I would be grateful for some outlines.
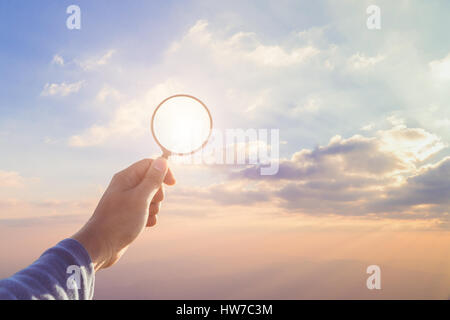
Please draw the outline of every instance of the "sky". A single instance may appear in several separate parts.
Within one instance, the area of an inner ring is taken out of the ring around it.
[[[450,107],[450,55],[448,1],[192,1],[49,1],[1,0],[0,9],[0,215],[0,277],[6,277],[32,261],[47,247],[74,233],[91,214],[114,173],[143,158],[159,156],[159,150],[150,133],[150,116],[160,101],[176,93],[192,93],[207,104],[217,129],[279,129],[279,169],[276,175],[262,176],[257,165],[230,166],[171,162],[178,184],[168,190],[157,227],[144,233],[118,265],[97,275],[96,298],[154,299],[165,298],[316,298],[403,298],[447,299],[450,295]],[[381,266],[383,290],[368,290],[365,285],[367,265]],[[74,4],[81,8],[81,30],[70,30],[66,27],[67,7]],[[368,5],[377,5],[381,10],[381,29],[371,30],[366,26]]]

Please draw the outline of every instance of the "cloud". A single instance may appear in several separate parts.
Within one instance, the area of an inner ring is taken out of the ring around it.
[[[385,56],[379,55],[371,57],[368,57],[358,52],[349,58],[349,62],[352,67],[356,69],[363,69],[371,67],[379,63],[385,59]]]
[[[116,100],[122,97],[121,93],[117,90],[109,86],[104,86],[98,93],[96,97],[96,100],[99,102],[105,102],[108,98]]]
[[[71,94],[76,93],[84,86],[85,82],[84,80],[73,83],[67,83],[63,82],[59,84],[57,83],[51,83],[53,84],[48,83],[45,85],[43,91],[41,92],[41,96],[63,96],[61,97],[67,96]]]
[[[57,54],[53,56],[53,58],[51,63],[54,64],[62,66],[66,63],[65,62],[62,56],[61,56]]]
[[[302,42],[289,47],[280,45],[263,43],[255,33],[247,32],[238,32],[225,36],[210,29],[207,21],[198,20],[180,40],[176,41],[167,49],[160,65],[153,68],[151,74],[160,75],[159,80],[151,82],[151,86],[136,94],[125,103],[120,103],[107,119],[100,119],[82,132],[72,135],[69,139],[69,145],[80,147],[105,144],[119,137],[125,137],[130,134],[134,137],[148,133],[149,106],[155,106],[166,97],[175,93],[183,92],[202,93],[202,99],[212,101],[216,110],[224,106],[231,113],[242,113],[243,107],[250,115],[266,108],[268,103],[274,101],[273,94],[278,88],[267,87],[267,83],[262,88],[259,82],[254,80],[261,72],[267,77],[274,72],[281,74],[286,67],[299,67],[307,65],[308,61],[319,54],[320,50],[309,44]],[[316,113],[319,109],[321,100],[316,96],[310,96],[307,101],[299,101],[299,112]],[[108,97],[127,96],[105,86],[95,97],[96,102],[103,102]],[[79,63],[85,69],[94,69],[90,66],[106,64],[115,50],[109,52],[100,59],[91,59],[89,63]],[[217,93],[224,85],[227,90]],[[139,79],[132,75],[127,78]],[[240,70],[238,78],[235,70]],[[250,90],[249,85],[255,86]]]
[[[374,129],[375,125],[374,123],[370,123],[368,124],[367,124],[361,127],[361,130],[364,131],[370,131]]]
[[[26,179],[22,177],[19,173],[15,172],[8,171],[4,171],[0,170],[0,188],[14,188],[21,187],[25,184]]]
[[[408,128],[404,125],[399,125],[389,130],[381,131],[377,132],[382,143],[381,149],[394,153],[399,158],[400,158],[405,162],[414,163],[426,160],[426,159],[440,151],[447,146],[441,139],[434,134],[428,132],[421,128]]]
[[[346,139],[339,136],[333,137],[327,145],[298,151],[289,159],[281,160],[278,174],[271,176],[261,176],[257,165],[228,173],[231,179],[227,182],[189,191],[192,196],[213,201],[225,205],[252,205],[256,204],[274,206],[283,212],[283,208],[289,212],[320,215],[327,214],[349,216],[365,216],[371,218],[412,219],[433,219],[444,225],[448,224],[450,191],[450,157],[433,164],[424,163],[446,147],[439,137],[420,128],[410,128],[400,125],[386,130],[379,130],[371,137],[356,135]],[[185,197],[189,194],[186,190]]]
[[[414,176],[423,174],[428,161],[447,147],[441,130],[435,135],[431,122],[421,121],[417,115],[430,103],[438,105],[443,93],[430,85],[428,60],[421,56],[402,33],[374,40],[373,46],[362,51],[355,43],[366,43],[367,39],[360,38],[360,31],[345,29],[352,41],[337,38],[335,32],[342,32],[342,25],[326,28],[312,28],[281,38],[271,39],[262,32],[235,31],[233,27],[219,29],[201,19],[167,49],[160,64],[152,67],[152,72],[161,80],[151,82],[153,87],[113,110],[109,119],[101,119],[84,131],[70,137],[71,146],[101,145],[121,137],[130,138],[148,133],[149,104],[154,106],[167,96],[177,91],[200,92],[205,99],[213,102],[212,107],[218,123],[231,127],[246,127],[280,128],[280,134],[288,143],[283,151],[294,156],[280,162],[279,174],[262,178],[256,165],[231,174],[229,181],[218,183],[218,179],[208,187],[196,189],[191,195],[197,199],[201,197],[220,204],[241,205],[274,205],[280,212],[361,216],[372,218],[389,217],[399,219],[437,219],[444,222],[445,201],[441,201],[433,210],[426,204],[398,206],[385,200],[401,197],[399,190],[407,190]],[[374,125],[391,114],[388,121],[389,128]],[[334,137],[316,148],[306,147],[299,150],[298,145],[313,145]],[[441,120],[448,118],[446,109],[442,108]],[[363,125],[364,135],[354,135]],[[405,123],[415,123],[417,128],[408,128]],[[187,189],[183,196],[186,200],[190,194]],[[342,131],[346,138],[334,134]],[[412,73],[418,77],[404,77]],[[423,91],[413,90],[419,86]]]
[[[120,105],[113,111],[110,119],[107,124],[95,124],[80,134],[71,136],[69,140],[69,145],[76,147],[87,147],[102,144],[112,139],[120,137],[139,137],[149,133],[149,126],[150,116],[148,106],[157,106],[161,101],[175,92],[179,92],[183,91],[181,85],[174,81],[169,80],[156,85],[141,96]],[[105,93],[102,88],[97,98],[101,99],[106,98]],[[108,96],[112,92],[108,90]]]
[[[280,162],[280,169],[278,174],[266,179],[284,179],[289,180],[315,177],[332,179],[342,175],[373,177],[393,176],[399,173],[414,172],[416,165],[442,150],[445,146],[440,138],[420,128],[408,128],[404,126],[398,126],[390,129],[377,131],[375,137],[368,137],[357,135],[345,139],[338,135],[333,137],[326,146],[319,146],[313,150],[307,149],[296,152],[290,160]],[[250,179],[260,179],[254,167],[243,171],[239,174]]]
[[[429,64],[432,74],[437,78],[441,80],[449,80],[450,78],[450,52],[447,56],[439,60],[435,60],[430,62]]]
[[[442,127],[449,128],[450,126],[450,119],[448,118],[444,118],[442,119],[437,119],[435,122],[438,127]]]
[[[302,144],[310,143],[313,138],[323,141],[335,132],[359,132],[362,123],[372,123],[375,117],[386,117],[394,104],[406,105],[401,99],[411,96],[411,89],[407,95],[389,85],[405,87],[404,81],[396,78],[388,83],[378,78],[378,67],[384,76],[390,73],[393,65],[398,65],[399,48],[386,50],[388,44],[381,44],[380,51],[384,54],[365,53],[356,50],[347,44],[334,44],[332,27],[317,27],[295,32],[275,40],[265,37],[264,33],[237,29],[232,26],[218,29],[205,20],[199,20],[165,50],[160,63],[150,68],[144,81],[140,73],[120,77],[135,80],[136,88],[145,88],[139,92],[133,92],[126,103],[117,104],[104,118],[93,121],[88,129],[73,133],[69,140],[70,145],[78,147],[122,142],[117,137],[125,138],[130,134],[134,137],[148,133],[148,118],[151,111],[147,109],[160,103],[148,104],[146,94],[157,86],[168,82],[177,83],[177,89],[167,90],[168,95],[184,91],[194,93],[211,102],[214,116],[221,119],[216,122],[225,127],[247,127],[282,128],[283,139],[290,142],[287,148],[294,152],[292,141]],[[104,102],[107,97],[115,98],[118,94],[127,99],[127,91],[121,89],[119,93],[104,88],[98,92],[94,102]],[[89,60],[106,62],[113,55],[113,50],[99,58]],[[399,91],[400,95],[392,96],[392,91]],[[119,70],[134,70],[127,67],[120,67]],[[417,66],[418,61],[411,61],[412,65]]]
[[[69,216],[81,216],[85,217],[94,211],[97,199],[86,199],[72,200],[52,199],[32,200],[18,199],[14,198],[2,199],[0,197],[0,206],[1,214],[0,225],[3,221],[5,223],[17,221],[29,218],[36,219],[40,219],[43,217],[58,217],[63,214]]]
[[[68,65],[74,64],[79,66],[85,71],[92,71],[97,69],[102,66],[109,64],[113,56],[117,52],[115,49],[111,49],[107,51],[102,55],[96,56],[82,60],[74,60],[67,63]],[[51,63],[57,65],[62,66],[67,65],[65,60],[60,54],[55,54],[52,59]]]
[[[175,54],[183,49],[187,47],[203,50],[211,54],[214,58],[223,63],[232,63],[241,62],[254,63],[255,65],[271,67],[286,67],[302,63],[308,59],[318,54],[320,50],[312,46],[294,47],[290,51],[278,45],[266,45],[260,42],[255,33],[249,32],[238,32],[226,38],[220,38],[208,30],[208,22],[204,20],[198,20],[195,25],[191,27],[187,33],[180,41],[173,43],[168,52],[170,54]]]
[[[106,53],[99,57],[87,59],[82,61],[77,62],[80,67],[85,71],[91,71],[96,69],[99,67],[107,65],[111,60],[116,51],[115,49],[111,49],[106,52]]]
[[[292,110],[293,115],[294,114],[303,113],[317,113],[319,110],[321,106],[321,99],[318,97],[309,97],[304,103],[296,105]]]
[[[379,200],[373,204],[373,208],[379,210],[397,210],[407,209],[416,206],[421,206],[426,207],[430,216],[435,212],[444,213],[447,219],[450,220],[450,157],[447,157],[437,163],[422,167],[415,175],[408,177],[404,184],[398,188],[391,188],[389,191],[389,197]]]
[[[4,219],[0,218],[0,225],[10,227],[18,227],[22,228],[27,227],[34,227],[44,225],[49,226],[57,226],[63,224],[71,224],[75,223],[79,224],[83,223],[87,218],[83,215],[79,215],[75,214],[73,215],[64,215],[42,216],[31,217],[19,218],[10,218]]]
[[[235,181],[233,182],[229,182],[216,184],[206,187],[199,187],[179,188],[173,191],[173,195],[178,199],[176,200],[184,201],[195,198],[196,199],[201,199],[200,201],[210,206],[217,204],[228,206],[252,206],[267,202],[273,198],[272,194],[268,188],[267,190],[254,188],[256,189],[249,188],[249,185],[243,181]]]

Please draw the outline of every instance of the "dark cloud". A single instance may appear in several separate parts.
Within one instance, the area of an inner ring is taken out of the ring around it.
[[[290,160],[284,160],[280,162],[278,174],[271,176],[266,176],[262,177],[258,166],[247,168],[237,173],[232,174],[232,178],[238,178],[280,180],[280,179],[291,180],[304,180],[321,177],[330,178],[328,177],[346,173],[347,175],[356,174],[375,175],[386,174],[398,170],[407,170],[407,164],[395,154],[389,151],[382,150],[379,139],[356,136],[349,139],[343,139],[337,135],[330,141],[329,145],[311,150],[303,150],[294,154]]]
[[[261,176],[259,166],[252,166],[230,174],[231,180],[226,183],[203,189],[203,195],[221,204],[233,204],[248,205],[269,202],[291,212],[318,214],[333,214],[349,216],[370,216],[376,218],[411,219],[436,219],[448,226],[450,206],[450,158],[446,158],[433,165],[423,165],[423,161],[440,151],[444,147],[439,138],[419,128],[407,128],[403,126],[398,126],[389,130],[379,131],[375,137],[365,137],[357,135],[347,139],[337,136],[331,139],[328,145],[318,147],[312,150],[302,150],[294,154],[291,159],[281,160],[278,173],[272,176]],[[254,186],[249,190],[244,188],[246,184]]]
[[[422,205],[430,205],[430,211],[446,212],[448,216],[450,209],[450,157],[447,157],[435,165],[423,168],[417,175],[408,178],[405,184],[401,187],[388,190],[388,195],[386,199],[375,202],[372,206],[375,211],[392,210],[403,210],[413,206]]]

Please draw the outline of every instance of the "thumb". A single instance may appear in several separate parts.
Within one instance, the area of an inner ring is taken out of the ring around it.
[[[161,186],[166,175],[168,169],[167,160],[161,157],[152,162],[151,166],[150,166],[140,184],[138,187],[145,196],[148,197],[152,196]]]

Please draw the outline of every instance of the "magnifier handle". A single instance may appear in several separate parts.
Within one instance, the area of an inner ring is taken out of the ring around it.
[[[161,157],[166,158],[164,159],[168,160],[171,154],[172,153],[166,150],[163,150],[163,153]]]

